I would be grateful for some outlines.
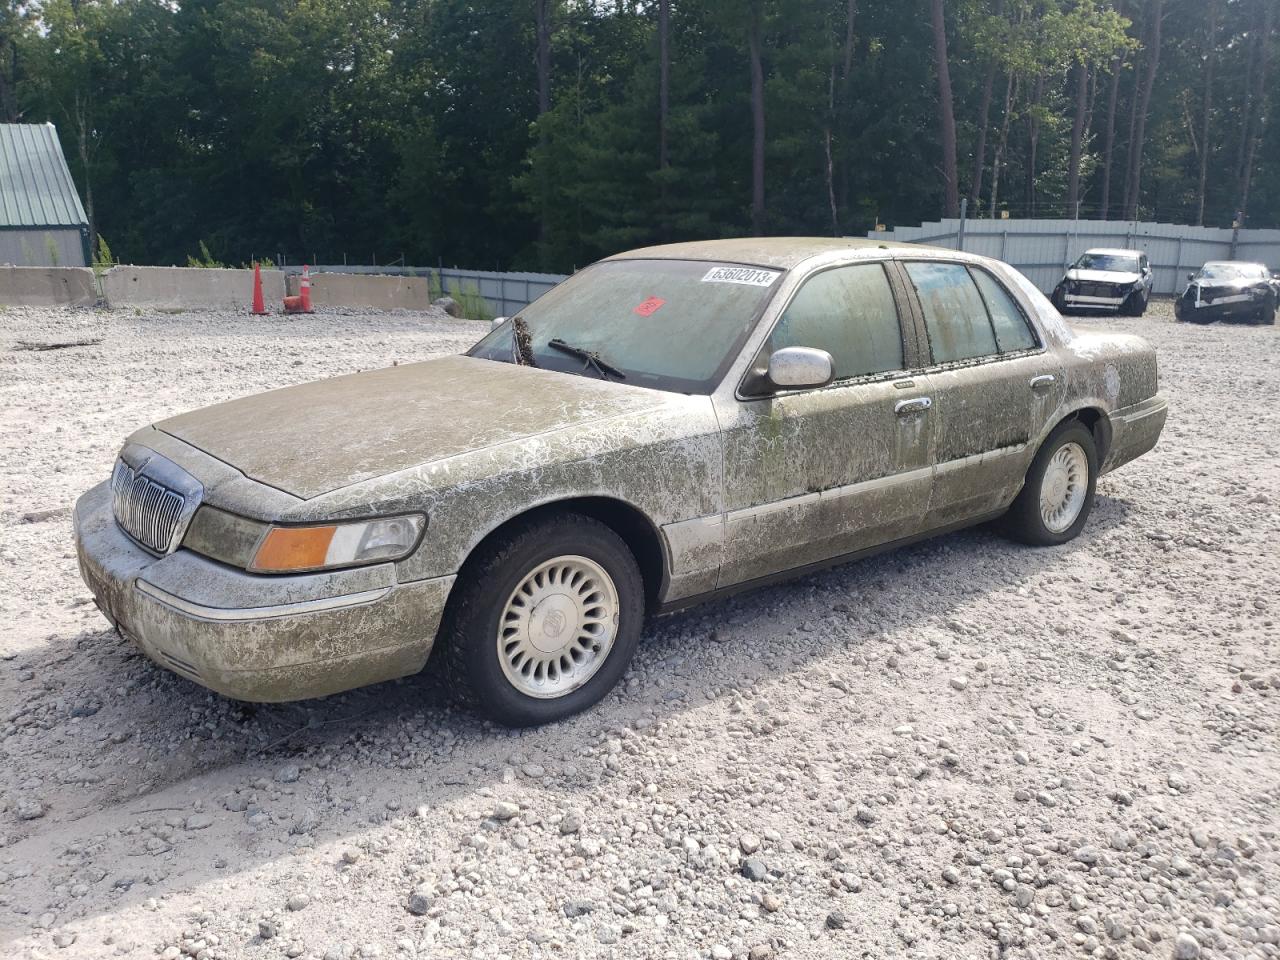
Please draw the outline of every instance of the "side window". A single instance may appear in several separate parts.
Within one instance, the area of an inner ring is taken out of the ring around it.
[[[989,312],[998,348],[1002,353],[1028,349],[1036,347],[1036,341],[1023,315],[1001,284],[983,270],[973,268],[971,272]]]
[[[828,351],[833,357],[837,379],[904,369],[903,345],[899,320],[890,285],[882,265],[875,263],[835,268],[818,273],[805,282],[787,307],[771,335],[769,343],[771,351],[791,346],[808,346]]]
[[[967,269],[962,264],[908,261],[904,266],[919,295],[934,362],[941,363],[994,355],[999,352],[992,325],[982,298]]]

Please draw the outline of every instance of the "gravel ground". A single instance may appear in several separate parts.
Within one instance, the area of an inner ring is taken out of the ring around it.
[[[302,705],[256,706],[228,702],[149,664],[104,626],[75,572],[67,505],[108,473],[120,441],[133,427],[173,412],[284,383],[461,350],[483,328],[429,314],[329,314],[293,320],[10,309],[0,315],[0,949],[2,957],[743,957],[1280,957],[1280,635],[1276,586],[1280,365],[1276,328],[1176,326],[1163,303],[1142,320],[1114,321],[1157,343],[1172,416],[1158,450],[1101,481],[1094,516],[1080,539],[1059,549],[1028,549],[981,528],[653,622],[624,686],[593,711],[555,727],[519,733],[491,728],[453,707],[432,674]],[[100,339],[100,343],[43,352],[18,344]]]

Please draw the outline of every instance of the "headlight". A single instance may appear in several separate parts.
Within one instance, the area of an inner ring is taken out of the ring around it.
[[[312,571],[399,559],[409,554],[415,547],[426,525],[426,518],[418,513],[364,521],[325,525],[271,527],[258,545],[253,560],[248,569],[255,572],[289,572]]]

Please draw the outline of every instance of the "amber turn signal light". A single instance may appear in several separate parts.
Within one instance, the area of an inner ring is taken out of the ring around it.
[[[398,560],[409,554],[417,544],[426,525],[426,517],[420,514],[405,515],[338,524],[291,527],[272,527],[261,542],[248,569],[254,572],[274,573],[311,571],[383,561]]]

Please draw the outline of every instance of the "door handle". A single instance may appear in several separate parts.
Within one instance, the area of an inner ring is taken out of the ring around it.
[[[919,398],[906,399],[898,401],[895,405],[895,413],[899,416],[906,416],[927,411],[932,405],[932,400],[928,397],[917,397]]]
[[[1056,377],[1051,374],[1044,374],[1032,378],[1029,382],[1029,386],[1033,391],[1038,390],[1046,389],[1051,386],[1056,382]]]

